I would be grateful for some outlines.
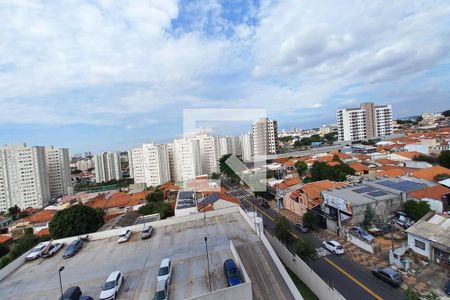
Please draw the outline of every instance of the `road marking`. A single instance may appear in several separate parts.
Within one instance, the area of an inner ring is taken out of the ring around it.
[[[379,300],[383,300],[383,298],[378,295],[368,287],[361,282],[350,274],[345,270],[326,257],[323,259],[343,274],[362,288],[376,299]],[[245,199],[245,201],[252,205],[254,207],[268,218],[273,221],[275,221],[274,218],[273,218],[263,211],[258,207],[251,202]],[[292,235],[298,239],[301,238],[295,234],[291,232],[290,231],[291,235]]]

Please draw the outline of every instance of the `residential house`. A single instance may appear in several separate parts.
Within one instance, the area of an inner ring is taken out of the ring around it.
[[[423,169],[418,170],[411,173],[412,176],[418,178],[430,181],[437,181],[436,178],[437,175],[444,174],[450,175],[450,169],[440,166],[434,166],[434,167]]]
[[[403,161],[410,161],[414,159],[414,157],[421,155],[423,154],[421,153],[416,151],[412,151],[410,152],[398,152],[390,154],[387,157],[392,160]]]
[[[355,175],[359,176],[364,175],[369,173],[369,168],[365,165],[359,162],[354,162],[356,163],[349,163],[351,164],[347,165],[355,171]]]
[[[239,199],[228,194],[224,192],[214,192],[197,202],[197,207],[199,212],[203,212],[221,209],[240,205],[240,201]]]
[[[450,188],[440,185],[436,185],[434,186],[419,190],[415,191],[409,193],[409,196],[419,201],[424,201],[428,202],[432,210],[438,213],[443,213],[449,211],[450,201]]]
[[[441,215],[434,212],[430,212],[412,226],[406,230],[407,236],[407,246],[414,252],[422,256],[428,260],[439,264],[444,267],[449,268],[450,266],[450,232],[449,228],[450,224],[450,215]]]

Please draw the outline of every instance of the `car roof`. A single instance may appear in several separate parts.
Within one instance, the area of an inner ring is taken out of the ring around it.
[[[108,277],[106,281],[109,282],[107,281],[111,281],[116,280],[117,276],[120,272],[121,271],[115,271],[111,273]]]
[[[158,280],[157,285],[156,291],[165,290],[165,287],[166,281],[159,281]]]
[[[398,274],[397,272],[390,268],[386,267],[381,270],[388,274],[393,275]]]
[[[125,234],[129,231],[131,231],[129,229],[125,229],[121,231],[120,234]]]
[[[161,261],[160,266],[160,267],[164,267],[169,265],[169,263],[171,260],[171,258],[165,258]]]

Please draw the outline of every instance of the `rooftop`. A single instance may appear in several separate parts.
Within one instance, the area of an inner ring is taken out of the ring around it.
[[[441,185],[437,185],[435,186],[434,186],[419,190],[415,191],[409,193],[409,195],[417,199],[427,198],[439,200],[445,195],[450,193],[450,188]]]
[[[450,249],[450,216],[440,215],[433,212],[430,212],[412,226],[408,228],[406,232],[414,235],[419,236],[436,243],[444,246]]]
[[[434,166],[434,167],[423,169],[418,170],[411,173],[411,175],[417,178],[423,179],[426,180],[433,181],[435,176],[439,174],[446,174],[450,175],[450,169],[440,166]]]

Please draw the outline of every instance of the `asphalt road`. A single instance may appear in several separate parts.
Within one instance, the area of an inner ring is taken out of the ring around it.
[[[328,253],[326,255],[311,262],[311,267],[321,278],[339,291],[345,298],[350,300],[355,299],[390,299],[394,300],[403,299],[403,292],[400,288],[395,288],[391,286],[372,275],[371,270],[364,266],[354,261],[345,255],[336,255]],[[225,182],[224,186],[239,198],[244,208],[252,211],[254,208],[261,213],[266,229],[273,233],[274,221],[279,215],[276,211],[270,208],[263,208],[260,203],[244,190],[240,189],[236,190],[233,186],[227,185]],[[320,248],[322,242],[311,232],[305,234],[298,231],[292,225],[291,232],[298,238],[307,239],[311,241],[316,248]]]

